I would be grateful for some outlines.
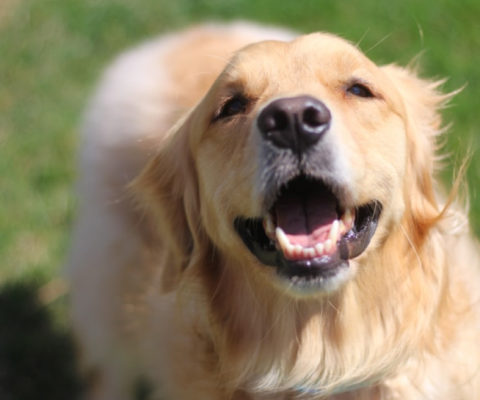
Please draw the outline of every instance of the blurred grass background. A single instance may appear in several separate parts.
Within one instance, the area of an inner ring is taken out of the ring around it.
[[[406,64],[421,52],[422,74],[427,77],[448,78],[443,90],[450,91],[467,85],[444,112],[446,122],[453,123],[445,142],[448,168],[440,176],[448,184],[461,160],[469,151],[473,155],[468,173],[472,225],[475,232],[480,234],[480,205],[477,186],[480,181],[480,160],[476,154],[480,144],[477,132],[480,83],[480,2],[476,0],[351,0],[295,0],[43,0],[0,0],[0,364],[0,398],[17,400],[38,398],[71,399],[78,390],[78,382],[74,376],[73,356],[65,311],[65,295],[47,304],[38,300],[37,292],[60,272],[66,254],[75,206],[72,190],[75,174],[75,151],[78,141],[76,133],[84,106],[101,71],[115,54],[145,38],[204,20],[246,19],[290,27],[303,32],[325,30],[337,33],[356,43],[376,62]]]

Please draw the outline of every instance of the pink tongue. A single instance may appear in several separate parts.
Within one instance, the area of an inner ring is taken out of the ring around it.
[[[325,241],[328,237],[330,226],[337,217],[335,197],[330,193],[323,191],[311,191],[303,192],[290,191],[286,193],[277,201],[275,209],[276,213],[277,224],[286,234],[291,244],[297,244],[303,247],[312,247],[317,243]]]

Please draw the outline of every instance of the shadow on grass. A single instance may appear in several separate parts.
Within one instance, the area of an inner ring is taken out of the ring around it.
[[[79,398],[82,386],[76,373],[75,362],[75,353],[72,338],[67,329],[55,319],[55,314],[51,306],[46,307],[39,301],[37,293],[39,285],[32,283],[9,283],[0,288],[0,400],[31,400],[36,399],[62,400]]]

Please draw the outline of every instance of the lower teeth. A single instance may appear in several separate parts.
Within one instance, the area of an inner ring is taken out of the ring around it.
[[[350,230],[353,224],[353,213],[349,210],[347,210],[340,220],[336,220],[332,223],[328,237],[324,242],[320,242],[312,247],[304,247],[300,245],[290,243],[288,236],[285,233],[280,227],[275,227],[271,214],[264,218],[263,223],[265,232],[268,237],[276,242],[278,248],[284,255],[287,259],[310,259],[330,254],[336,249],[336,244],[340,237]]]

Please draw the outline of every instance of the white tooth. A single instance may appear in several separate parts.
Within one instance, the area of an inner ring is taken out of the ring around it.
[[[332,224],[329,234],[329,238],[334,244],[337,241],[339,233],[339,221],[337,220],[335,220]]]
[[[295,256],[301,256],[303,251],[303,247],[302,246],[297,244],[298,245],[294,245],[293,248]]]
[[[267,235],[271,237],[275,236],[275,226],[273,222],[272,218],[270,214],[268,214],[264,219],[264,228]]]
[[[347,209],[344,214],[342,218],[342,219],[344,223],[348,230],[352,225],[353,223],[353,214],[351,210],[352,209]]]
[[[315,256],[315,249],[313,248],[307,248],[303,250],[303,254],[305,258],[314,258]]]
[[[324,245],[321,243],[317,243],[319,244],[316,244],[315,248],[317,256],[319,256],[323,255],[324,249]]]
[[[288,238],[284,232],[280,227],[275,228],[275,232],[276,238],[282,249],[287,250],[289,249],[289,247],[293,248],[293,247],[290,243]]]
[[[339,223],[339,229],[340,235],[343,235],[347,230],[343,221],[344,220],[340,220]]]
[[[286,248],[283,249],[285,256],[287,256],[289,258],[295,258],[295,255],[294,246],[290,244],[288,244]]]
[[[329,239],[327,239],[324,243],[324,248],[325,252],[329,253],[330,252],[332,251],[333,247],[333,242]]]

